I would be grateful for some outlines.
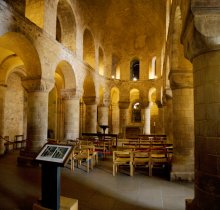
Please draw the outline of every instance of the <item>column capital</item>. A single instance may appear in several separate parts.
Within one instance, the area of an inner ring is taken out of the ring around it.
[[[164,90],[163,93],[162,99],[162,103],[165,107],[167,104],[168,100],[171,100],[172,98],[172,90],[169,88],[168,88]]]
[[[72,89],[61,89],[60,91],[60,95],[63,100],[79,99],[81,94],[81,91],[78,90],[74,88],[70,88]]]
[[[193,88],[193,72],[189,70],[171,70],[169,76],[171,89],[173,90],[178,89],[189,88]]]
[[[141,102],[141,109],[145,109],[150,107],[149,106],[150,102],[146,100],[145,100]]]
[[[95,96],[85,96],[84,95],[83,100],[86,105],[94,105],[98,103],[99,100],[100,99]]]
[[[220,4],[215,1],[204,1],[194,0],[191,4],[188,11],[185,11],[185,20],[183,28],[181,37],[181,41],[184,46],[185,55],[188,59],[192,61],[194,57],[207,52],[216,50],[220,50]]]
[[[119,101],[119,108],[122,109],[128,109],[128,108],[130,104],[130,102],[128,101]]]
[[[0,82],[0,89],[4,90],[5,89],[8,87],[7,84],[2,83],[2,85]]]
[[[27,91],[28,92],[49,92],[54,86],[54,81],[46,79],[38,78],[30,78],[32,79],[28,79],[22,80],[22,84],[23,86]]]

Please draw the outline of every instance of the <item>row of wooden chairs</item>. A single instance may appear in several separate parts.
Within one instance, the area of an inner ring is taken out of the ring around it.
[[[95,147],[91,142],[79,140],[80,141],[74,142],[74,147],[71,155],[70,156],[70,165],[71,171],[74,171],[75,164],[76,162],[76,167],[78,168],[84,164],[88,173],[90,172],[90,169],[94,169],[93,168],[97,163],[98,165],[98,153],[95,149]]]
[[[95,152],[95,147],[92,142],[85,139],[69,139],[61,141],[59,141],[55,139],[49,139],[51,138],[47,139],[47,142],[51,144],[60,144],[64,145],[64,144],[68,145],[72,145],[73,147],[72,153],[70,154],[69,161],[66,162],[71,165],[70,166],[71,171],[74,171],[75,166],[75,164],[78,169],[81,166],[85,166],[85,170],[89,173],[91,168],[92,169],[97,163],[98,165],[98,154],[96,150]]]
[[[26,138],[25,140],[24,135],[15,135],[14,138],[14,140],[10,140],[9,137],[10,136],[3,136],[5,137],[0,136],[0,137],[4,142],[4,144],[6,151],[12,150],[20,148],[22,148],[26,147]]]
[[[149,149],[137,150],[132,150],[114,151],[113,154],[113,176],[115,176],[118,170],[118,166],[125,165],[130,167],[130,176],[134,176],[134,170],[136,167],[141,165],[146,167],[148,170],[149,176],[152,176],[152,169],[159,166],[161,167],[170,166],[172,157],[169,155],[167,150],[165,147],[161,146],[162,147],[157,147],[155,148],[153,147]]]

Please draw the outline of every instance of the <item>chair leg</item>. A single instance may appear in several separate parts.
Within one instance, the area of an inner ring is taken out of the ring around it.
[[[149,164],[149,176],[152,176],[152,170],[153,166],[150,162]]]
[[[92,157],[89,161],[90,162],[91,160],[90,166],[91,164],[91,168],[93,171],[94,161]]]
[[[114,163],[113,165],[113,176],[115,176],[116,171],[116,167]]]
[[[70,168],[72,172],[73,170],[73,158],[70,158]]]
[[[86,161],[87,173],[89,173],[90,163],[88,162],[90,162],[88,158]]]
[[[133,176],[134,172],[133,164],[131,162],[130,167],[130,176]]]

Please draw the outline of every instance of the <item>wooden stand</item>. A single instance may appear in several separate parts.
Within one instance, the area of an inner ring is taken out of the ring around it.
[[[41,182],[42,182],[41,186],[42,192],[42,200],[41,202],[42,206],[50,209],[59,210],[60,206],[60,167],[55,164],[51,163],[43,163],[42,166],[42,178]]]

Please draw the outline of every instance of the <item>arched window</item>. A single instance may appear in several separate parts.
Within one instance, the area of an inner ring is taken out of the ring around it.
[[[120,79],[120,59],[117,55],[113,54],[112,57],[112,68],[111,75],[112,79]]]
[[[152,71],[155,79],[157,74],[156,69],[156,57],[157,56],[153,57],[152,62]]]
[[[131,61],[130,66],[130,80],[135,80],[133,81],[139,80],[139,67],[140,63],[138,59],[135,59]]]
[[[157,78],[157,74],[156,69],[157,69],[156,64],[156,57],[155,55],[152,59],[151,66],[151,71],[149,73],[149,79],[156,79]]]
[[[139,102],[135,102],[132,107],[132,121],[135,122],[141,122],[141,112],[140,103]]]

